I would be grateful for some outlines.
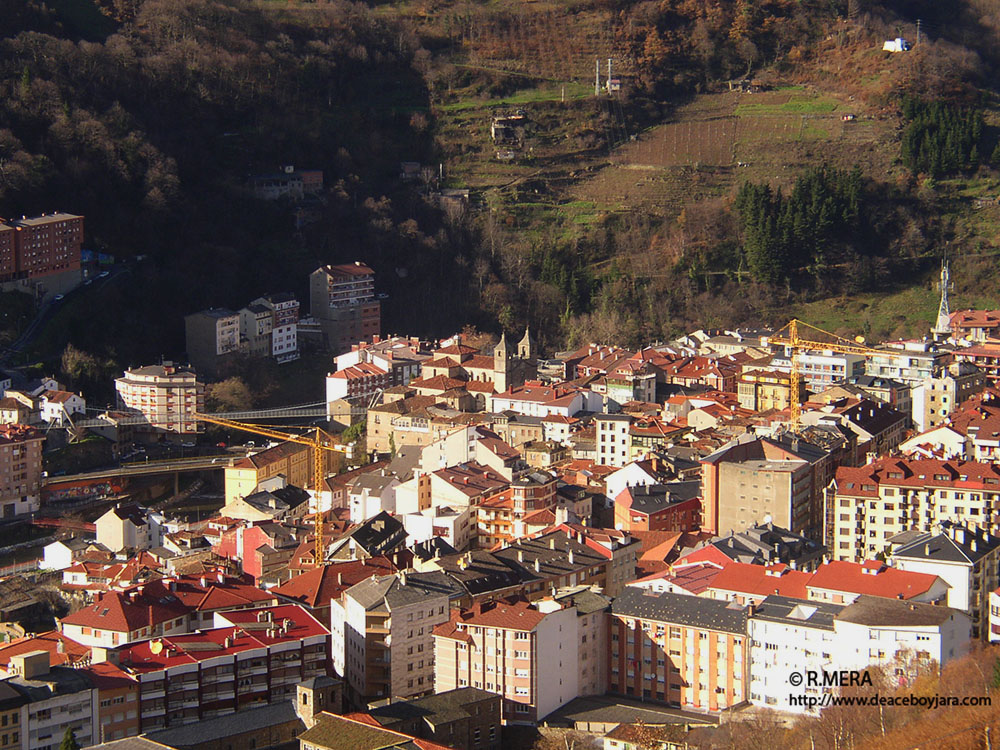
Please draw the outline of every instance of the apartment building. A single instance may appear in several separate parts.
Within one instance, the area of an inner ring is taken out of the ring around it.
[[[588,590],[531,603],[522,599],[478,603],[470,609],[452,611],[448,620],[434,629],[435,667],[435,691],[441,692],[467,687],[480,688],[503,697],[502,713],[504,724],[533,724],[579,695],[602,694],[600,646],[605,643],[607,598]]]
[[[534,514],[553,508],[557,504],[556,487],[556,477],[548,472],[537,470],[514,479],[506,489],[483,501],[477,508],[479,546],[489,549],[501,544],[506,544],[527,534],[527,525]]]
[[[942,666],[966,653],[970,630],[969,616],[948,607],[863,596],[847,606],[779,596],[769,596],[756,606],[748,609],[747,632],[750,642],[750,702],[754,705],[794,714],[818,713],[818,705],[811,710],[790,700],[791,696],[804,696],[818,699],[838,688],[805,684],[790,689],[789,675],[810,670],[818,673],[881,667],[898,680],[913,678],[915,668],[935,663]]]
[[[12,279],[16,277],[17,264],[16,247],[16,230],[10,225],[0,222],[0,278],[7,280]]]
[[[27,703],[27,699],[19,692],[6,682],[0,682],[0,747],[11,748],[20,748],[22,727],[21,722],[21,707]],[[0,241],[2,241],[2,234],[0,234]]]
[[[115,384],[120,404],[124,407],[139,412],[155,432],[173,432],[183,434],[198,433],[199,425],[195,415],[204,411],[204,384],[198,381],[195,371],[191,367],[165,362],[160,365],[154,365],[126,370],[123,377],[116,379]]]
[[[895,548],[889,559],[890,564],[902,571],[917,572],[938,576],[949,585],[947,600],[948,607],[967,613],[971,618],[973,638],[986,638],[989,630],[989,594],[999,586],[998,573],[1000,566],[1000,537],[978,528],[948,522],[940,524],[940,532],[904,532],[893,539]]]
[[[613,598],[629,582],[635,579],[637,565],[642,545],[640,540],[621,530],[599,528],[578,523],[558,523],[545,531],[539,536],[544,536],[553,532],[563,531],[590,550],[609,560],[602,586],[603,593]]]
[[[780,563],[765,566],[741,563],[730,563],[724,566],[706,586],[702,595],[743,604],[757,603],[773,593],[796,598],[840,604],[850,603],[863,595],[907,601],[934,604],[944,604],[950,587],[939,575],[893,568],[876,559],[862,563],[836,561],[825,563],[812,572],[800,571]]]
[[[67,271],[76,271],[80,269],[84,227],[84,217],[60,212],[6,222],[0,221],[0,278],[7,280],[18,278],[34,278]]]
[[[788,409],[790,404],[791,378],[789,373],[776,370],[760,369],[753,369],[744,372],[737,378],[737,391],[740,407],[757,412]]]
[[[31,513],[39,509],[43,474],[42,460],[43,434],[37,430],[25,425],[9,424],[0,426],[0,507],[3,518],[11,518]]]
[[[354,365],[340,369],[326,376],[326,400],[328,404],[339,399],[352,398],[359,398],[368,399],[380,392],[392,386],[392,379],[389,372],[374,364],[366,362],[360,362]]]
[[[244,458],[225,468],[225,495],[226,505],[234,504],[238,499],[253,494],[260,483],[280,475],[284,477],[286,484],[301,488],[311,487],[313,483],[312,449],[308,446],[290,442],[285,442],[265,449]],[[340,456],[331,451],[324,451],[328,471],[335,471],[341,460]]]
[[[702,526],[704,530],[719,533],[744,530],[758,524],[769,522],[798,534],[819,538],[822,527],[823,468],[829,456],[829,452],[796,437],[783,436],[778,439],[760,438],[747,435],[731,442],[702,460]]]
[[[182,635],[173,635],[137,643],[119,652],[119,667],[139,684],[139,731],[143,733],[233,713],[264,704],[287,701],[295,694],[297,683],[327,673],[329,631],[300,606],[285,605],[248,612],[239,611],[217,615],[215,628]]]
[[[380,303],[374,296],[374,273],[370,267],[357,261],[352,264],[328,265],[315,270],[310,276],[310,303],[312,316],[319,320],[327,346],[336,353],[349,351],[352,345],[363,340],[369,340],[380,333],[381,323]]]
[[[20,750],[57,750],[66,730],[72,728],[79,743],[84,747],[99,742],[100,736],[94,720],[98,713],[98,695],[86,671],[60,666],[50,666],[49,655],[47,651],[34,651],[13,656],[7,670],[11,676],[4,683],[18,692],[27,702],[20,710]]]
[[[920,340],[916,341],[900,341],[887,344],[868,356],[864,374],[895,380],[914,386],[937,373],[952,360],[952,351],[939,348],[934,342]]]
[[[235,354],[240,348],[240,314],[225,308],[210,308],[185,317],[186,345],[187,355],[190,363],[200,371],[214,376],[219,374],[220,370]]]
[[[910,459],[883,457],[862,467],[840,467],[826,495],[827,507],[834,517],[833,535],[827,544],[834,560],[871,559],[878,554],[889,555],[892,550],[891,538],[906,530],[932,531],[940,521],[979,527],[996,535],[1000,529],[1000,468],[991,463],[958,460]]]
[[[290,294],[273,294],[255,299],[246,307],[239,310],[240,338],[240,347],[252,356],[272,358],[279,363],[289,362],[299,358],[297,330],[300,303]]]
[[[441,354],[441,349],[433,353],[431,344],[412,337],[400,337],[396,336],[383,339],[379,335],[351,344],[351,350],[335,357],[337,371],[363,363],[369,363],[387,372],[390,377],[390,387],[407,385],[411,380],[421,378],[422,365],[436,355]],[[466,355],[472,357],[476,349]]]
[[[334,669],[345,678],[347,701],[362,708],[370,701],[391,697],[406,698],[434,693],[434,651],[432,633],[434,627],[448,620],[452,601],[460,599],[465,593],[460,585],[442,572],[401,572],[396,574],[366,579],[346,590],[340,600],[331,602],[330,628]]]
[[[602,414],[595,417],[597,444],[597,463],[608,466],[623,467],[631,461],[629,429],[633,418],[623,414]]]
[[[932,376],[924,379],[912,388],[912,420],[918,433],[942,425],[957,407],[970,397],[983,390],[989,384],[986,374],[975,365],[965,361],[951,363]]]
[[[692,711],[717,712],[744,702],[748,695],[749,675],[748,645],[746,634],[747,611],[739,604],[667,592],[657,592],[636,587],[626,587],[615,600],[611,610],[610,632],[609,692],[640,700],[653,701]]]

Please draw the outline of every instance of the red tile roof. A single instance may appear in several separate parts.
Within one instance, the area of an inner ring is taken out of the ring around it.
[[[355,560],[336,563],[311,570],[294,577],[285,583],[271,590],[275,594],[287,599],[291,599],[309,608],[328,607],[331,599],[339,599],[343,591],[373,575],[379,576],[388,575],[395,572],[397,568],[389,559],[382,556],[378,556],[363,560]]]
[[[714,590],[747,594],[764,597],[774,594],[793,598],[804,599],[808,598],[807,587],[812,577],[810,572],[793,570],[783,564],[764,566],[730,561],[715,577],[710,586]]]
[[[90,656],[90,648],[74,641],[56,630],[51,630],[29,637],[20,638],[0,646],[0,666],[6,668],[11,658],[17,655],[41,650],[49,652],[50,666],[60,666],[80,661]]]
[[[665,570],[658,571],[650,575],[637,579],[637,582],[646,582],[662,580],[684,589],[693,595],[700,595],[711,587],[724,566],[713,562],[686,562],[669,565]]]
[[[181,664],[195,664],[203,660],[234,654],[251,649],[264,647],[278,643],[296,641],[308,637],[329,634],[328,629],[301,607],[296,605],[284,605],[265,609],[228,612],[224,617],[234,625],[188,634],[169,636],[137,643],[120,651],[120,663],[123,668],[138,673],[156,671]],[[275,624],[288,623],[288,632],[273,631],[270,636],[259,618],[269,611]]]
[[[893,598],[911,599],[926,594],[939,579],[935,575],[901,570],[887,566],[877,561],[868,561],[875,564],[861,564],[843,561],[833,561],[821,565],[813,575],[808,584],[809,588]]]
[[[453,610],[449,621],[434,628],[434,635],[449,637],[458,637],[464,640],[465,635],[462,631],[462,627],[469,624],[478,626],[525,631],[533,630],[547,616],[540,612],[527,600],[520,600],[479,603],[469,610]]]

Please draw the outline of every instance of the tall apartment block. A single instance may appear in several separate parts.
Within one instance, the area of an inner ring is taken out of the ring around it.
[[[289,362],[299,358],[297,330],[300,304],[291,294],[273,294],[253,300],[249,305],[239,311],[241,346],[253,356],[272,357],[279,363]]]
[[[225,308],[210,308],[185,317],[186,347],[189,361],[199,371],[209,375],[216,375],[221,365],[240,348],[240,314]]]
[[[25,425],[0,425],[0,500],[0,517],[9,518],[37,511],[39,507],[42,482],[42,448],[45,436],[39,431]]]
[[[141,412],[156,430],[189,434],[197,432],[199,426],[194,414],[204,410],[204,386],[199,382],[193,369],[168,362],[162,364],[127,370],[122,378],[116,379],[115,383],[121,405]]]
[[[0,221],[0,280],[29,279],[67,271],[80,270],[84,217],[65,213],[55,213],[36,217],[23,217],[18,220]]]
[[[379,334],[381,325],[380,304],[374,297],[374,273],[370,267],[359,262],[351,264],[322,266],[310,275],[310,303],[312,316],[320,321],[327,346],[336,353],[349,351],[353,344]]]

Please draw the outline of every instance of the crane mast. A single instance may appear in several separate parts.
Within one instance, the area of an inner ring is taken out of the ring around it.
[[[769,343],[786,346],[790,351],[790,428],[792,432],[799,432],[801,425],[801,403],[802,393],[801,368],[798,355],[805,350],[819,350],[864,356],[870,355],[878,351],[863,344],[863,339],[853,342],[797,319],[793,319],[769,339]],[[800,325],[808,334],[804,337],[800,332]],[[810,333],[815,337],[822,336],[829,340],[810,337]]]
[[[321,489],[325,476],[325,452],[346,452],[349,448],[334,441],[334,436],[317,426],[308,427],[306,435],[202,414],[195,414],[195,419],[231,429],[243,431],[277,440],[308,446],[312,449],[313,468],[312,466],[315,509],[314,514],[314,556],[317,567],[324,563],[325,553],[323,540],[324,520],[321,499]]]

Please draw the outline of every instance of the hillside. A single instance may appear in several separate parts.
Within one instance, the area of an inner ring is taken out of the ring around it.
[[[881,2],[687,1],[650,6],[626,0],[476,4],[459,0],[411,0],[373,5],[236,0],[3,0],[0,46],[0,216],[61,208],[87,214],[89,246],[126,259],[141,254],[152,258],[106,295],[93,294],[42,339],[32,357],[54,362],[67,342],[119,366],[183,352],[183,315],[210,305],[238,306],[264,291],[291,290],[304,298],[306,274],[319,263],[365,259],[378,273],[386,330],[443,336],[463,322],[491,330],[534,325],[550,348],[592,338],[631,343],[670,335],[688,327],[774,320],[831,297],[847,325],[859,301],[930,286],[943,248],[954,258],[960,293],[984,300],[993,296],[997,207],[988,201],[1000,184],[991,162],[1000,114],[990,89],[995,13],[987,0],[964,0],[955,22],[943,24],[935,9]],[[826,190],[855,170],[860,224],[806,232],[800,227],[781,240],[779,271],[764,272],[752,253],[778,252],[767,235],[758,249],[748,248],[748,216],[736,198],[747,183],[785,196],[785,214],[804,175]],[[904,162],[901,144],[908,125],[900,106],[904,92],[983,112],[975,159],[932,179]],[[246,189],[246,176],[287,163],[324,170],[330,190],[315,223],[296,229],[287,208],[257,201]],[[915,13],[925,11],[922,43],[905,55],[882,53],[880,39],[914,32]],[[469,206],[444,208],[432,197],[436,187],[469,189]],[[875,314],[872,330],[916,332],[925,323]],[[397,177],[403,160],[427,164],[429,180],[405,184]],[[608,57],[620,91],[593,93],[595,60],[606,85]],[[504,144],[490,138],[494,117],[516,118]]]

